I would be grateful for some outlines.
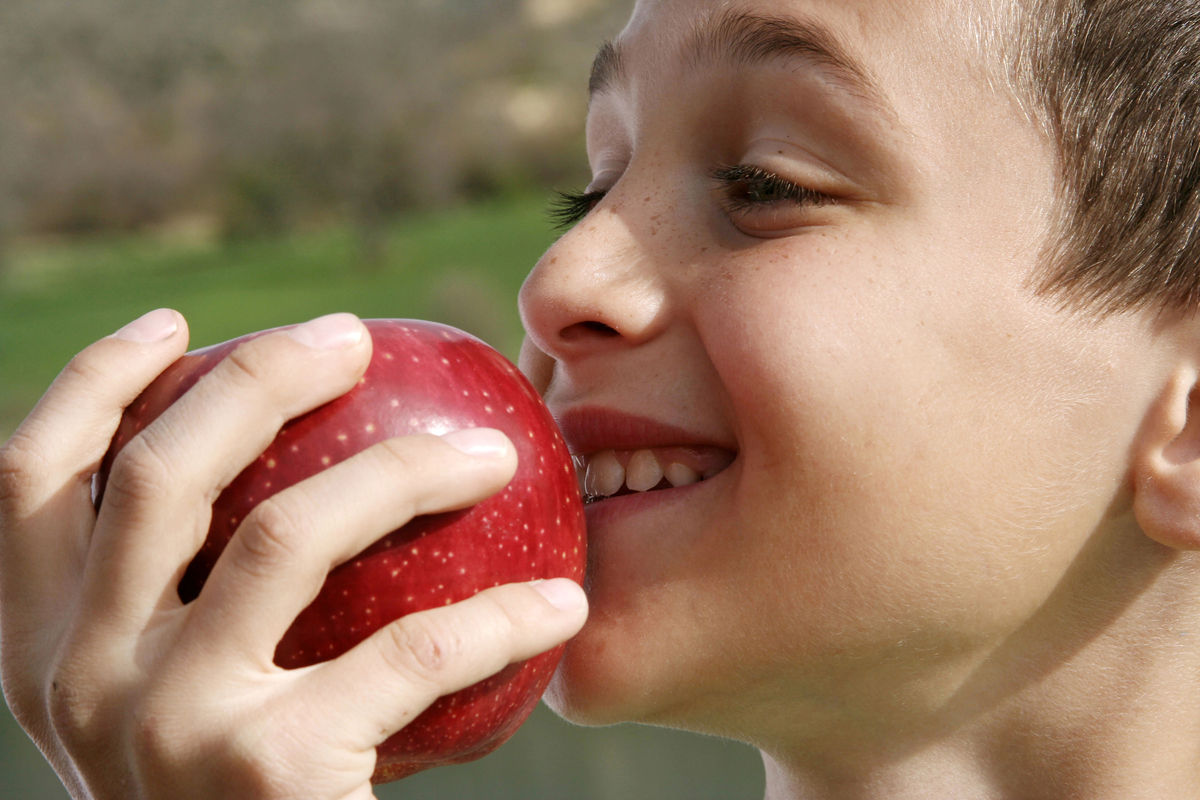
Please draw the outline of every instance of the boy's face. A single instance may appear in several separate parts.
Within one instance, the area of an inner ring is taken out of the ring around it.
[[[521,293],[529,338],[522,365],[541,382],[576,454],[651,449],[660,459],[730,466],[699,484],[598,501],[589,506],[592,617],[569,648],[550,699],[566,716],[588,723],[636,719],[770,738],[773,721],[845,728],[859,714],[902,714],[941,704],[1014,631],[1051,636],[1040,610],[1095,533],[1126,525],[1126,450],[1148,401],[1148,325],[1130,316],[1092,324],[1060,311],[1032,287],[1056,189],[1055,151],[1003,90],[987,86],[995,72],[969,41],[971,3],[948,0],[643,0],[602,67],[587,123],[594,189],[608,194],[540,260]]]

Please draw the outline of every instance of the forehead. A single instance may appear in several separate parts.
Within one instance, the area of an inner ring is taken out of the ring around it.
[[[643,27],[666,23],[685,32],[734,13],[800,17],[822,22],[848,38],[877,39],[901,39],[915,34],[947,44],[978,38],[990,27],[1004,28],[1019,0],[637,0],[626,33],[634,32]]]
[[[642,139],[643,125],[671,132],[678,145],[696,141],[702,127],[710,138],[727,124],[751,125],[764,114],[806,127],[894,186],[903,179],[926,175],[926,187],[969,181],[981,186],[1022,159],[1038,171],[1037,182],[1054,184],[1057,152],[1007,75],[1009,44],[1016,41],[1018,0],[639,0],[628,25],[598,56],[593,74],[593,113],[589,115],[589,155],[596,170],[598,161],[618,159],[626,141]],[[689,127],[673,113],[689,107],[709,107],[708,122]]]
[[[1001,66],[1015,16],[1015,0],[718,0],[639,0],[628,25],[614,42],[604,46],[596,60],[591,83],[593,94],[648,75],[661,78],[698,65],[735,68],[755,62],[783,59],[820,67],[826,76],[880,108],[891,111],[886,101],[890,95],[947,96],[960,86],[969,95],[981,85],[993,89],[1008,85]]]

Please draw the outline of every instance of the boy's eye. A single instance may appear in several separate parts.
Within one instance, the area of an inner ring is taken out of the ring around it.
[[[832,196],[792,182],[757,166],[740,165],[714,168],[710,174],[720,185],[724,210],[742,226],[756,232],[781,232],[794,225],[787,212],[800,208],[824,206],[835,203],[837,199]],[[605,196],[608,190],[593,190],[584,192],[557,192],[549,207],[548,214],[555,228],[562,230],[570,228],[586,217]]]
[[[730,167],[718,167],[711,172],[712,176],[721,186],[726,211],[733,214],[761,209],[779,205],[792,206],[819,206],[833,204],[836,200],[831,196],[787,180],[776,174],[755,166],[739,165]]]
[[[604,198],[606,190],[593,190],[584,192],[578,192],[558,191],[549,204],[548,215],[555,229],[564,230],[573,226],[583,219]]]

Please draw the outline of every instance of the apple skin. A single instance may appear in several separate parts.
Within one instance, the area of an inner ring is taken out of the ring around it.
[[[364,320],[373,340],[373,358],[359,385],[345,395],[286,424],[271,445],[224,490],[214,504],[209,535],[178,586],[182,601],[195,600],[225,545],[258,502],[386,438],[421,433],[442,433],[471,426],[501,429],[513,442],[520,460],[515,477],[501,492],[466,510],[418,517],[330,572],[318,598],[300,614],[275,651],[275,664],[294,669],[338,657],[387,623],[407,614],[467,599],[485,588],[506,583],[565,576],[582,583],[585,560],[585,520],[575,471],[556,424],[535,390],[508,360],[480,340],[451,327],[419,320]],[[470,761],[490,753],[511,736],[534,709],[562,655],[561,645],[438,701],[378,747],[374,783],[393,781],[431,767]],[[127,409],[97,478],[97,508],[114,458],[123,446],[241,343],[266,331],[189,353],[173,364]]]

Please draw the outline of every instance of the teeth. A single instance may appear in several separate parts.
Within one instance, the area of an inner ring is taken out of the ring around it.
[[[625,482],[629,489],[638,492],[647,491],[658,485],[662,481],[664,473],[655,455],[650,450],[638,450],[632,454],[626,471]]]
[[[701,475],[693,469],[682,463],[675,462],[668,465],[663,471],[667,480],[675,487],[686,486],[697,482],[701,480]]]
[[[586,482],[586,474],[587,462],[584,456],[576,455],[572,455],[571,457],[577,478],[579,489],[582,496],[586,497],[588,493]]]
[[[596,454],[589,460],[585,480],[585,489],[587,494],[593,496],[610,496],[618,492],[625,481],[625,471],[612,450],[607,450]]]
[[[691,448],[664,448],[659,450],[646,449],[630,451],[605,450],[586,456],[579,455],[573,456],[582,495],[586,498],[610,497],[626,487],[633,492],[651,491],[665,479],[673,487],[687,486],[712,477],[722,471],[733,458],[729,453],[697,455]],[[709,462],[701,471],[699,463],[684,463],[679,459],[682,452],[682,458]]]

